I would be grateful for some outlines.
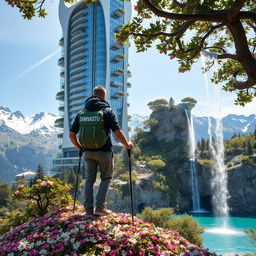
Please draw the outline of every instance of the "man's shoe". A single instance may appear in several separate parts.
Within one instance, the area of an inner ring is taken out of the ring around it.
[[[112,211],[105,208],[99,209],[96,208],[94,214],[94,215],[101,216],[106,216],[111,214],[112,212]]]
[[[85,210],[86,212],[86,216],[93,216],[94,212],[93,214],[93,209],[91,210]]]

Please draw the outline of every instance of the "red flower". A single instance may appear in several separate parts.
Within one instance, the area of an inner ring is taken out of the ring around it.
[[[136,11],[138,11],[138,6],[136,4],[134,7],[135,12]]]
[[[14,1],[10,1],[12,2],[10,3],[13,8],[15,6],[15,2]]]

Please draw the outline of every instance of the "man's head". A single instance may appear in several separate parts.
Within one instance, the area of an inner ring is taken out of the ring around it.
[[[101,98],[105,100],[106,96],[106,91],[104,87],[100,86],[96,86],[93,91],[93,96],[96,96]]]

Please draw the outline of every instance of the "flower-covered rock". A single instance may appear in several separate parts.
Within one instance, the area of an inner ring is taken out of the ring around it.
[[[99,217],[90,217],[86,216],[83,208],[80,204],[76,209],[75,213],[72,212],[72,206],[65,207],[39,218],[35,218],[0,237],[0,256],[25,255],[68,255],[72,256],[81,255],[103,255],[107,256],[128,255],[136,255],[140,256],[147,255],[178,255],[183,256],[187,255],[202,256],[214,255],[209,252],[196,246],[185,239],[175,232],[155,227],[153,224],[144,222],[135,217],[133,227],[131,215],[122,213],[114,213],[109,216]]]

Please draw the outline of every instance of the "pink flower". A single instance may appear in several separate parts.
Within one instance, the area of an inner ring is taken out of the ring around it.
[[[176,57],[171,55],[170,58],[171,60],[175,58]]]
[[[44,243],[46,244],[42,245],[42,249],[46,249],[49,248],[50,245],[48,243]]]
[[[96,246],[100,249],[104,249],[104,246],[101,244],[97,244]]]
[[[161,54],[165,53],[161,50],[158,52]]]
[[[149,249],[152,249],[153,247],[153,245],[149,243],[146,245]]]
[[[176,248],[175,247],[171,245],[167,245],[166,248],[169,250],[175,250]]]
[[[30,202],[34,205],[37,205],[37,202],[36,201],[32,201]]]
[[[117,250],[114,250],[110,251],[109,255],[111,256],[115,256],[119,253],[118,252]]]
[[[134,7],[135,12],[136,11],[138,11],[138,6],[136,4]]]
[[[50,186],[54,183],[52,181],[48,181],[46,182],[47,186]]]
[[[21,189],[25,187],[25,185],[24,184],[20,184],[18,187],[18,189]]]
[[[43,181],[43,183],[42,181],[40,185],[43,186],[47,186],[47,183]]]
[[[184,69],[179,69],[179,73],[185,73],[187,71]]]
[[[63,245],[61,245],[61,248],[60,246],[59,251],[64,251],[65,249]]]
[[[170,51],[172,49],[170,48],[166,48],[166,51]]]
[[[17,190],[17,191],[14,192],[15,195],[20,195],[21,193],[21,192]]]
[[[144,249],[140,249],[139,251],[139,255],[142,256],[146,255],[145,254],[145,250]]]
[[[14,7],[15,6],[15,2],[13,0],[11,3],[11,7]]]
[[[115,43],[121,43],[119,39],[117,37],[115,41],[117,42]]]
[[[39,183],[43,180],[40,179],[37,179],[36,182]]]
[[[133,252],[131,250],[127,250],[126,253],[128,255],[133,255]]]

